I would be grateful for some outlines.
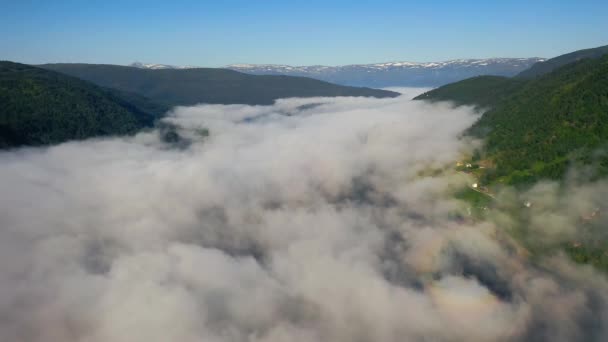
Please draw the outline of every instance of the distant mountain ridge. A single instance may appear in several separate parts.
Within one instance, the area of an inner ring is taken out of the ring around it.
[[[198,68],[200,67],[194,66],[178,66],[165,64],[145,63],[138,62],[134,62],[127,66],[145,69],[151,69],[155,70],[162,69],[187,69]]]
[[[421,63],[405,61],[337,66],[314,65],[310,66],[299,66],[268,64],[234,64],[226,66],[227,69],[255,75],[283,75],[308,77],[342,85],[380,88],[396,86],[431,87],[439,86],[479,75],[514,76],[538,62],[543,62],[544,58],[532,57],[534,58],[499,58],[477,59],[460,59],[437,62],[425,62]],[[182,68],[191,68],[161,64],[151,64],[135,63],[130,66],[149,69]]]
[[[532,78],[541,76],[567,64],[573,63],[583,59],[595,59],[600,58],[606,54],[608,54],[608,45],[594,48],[585,49],[576,51],[545,60],[535,64],[530,68],[519,73],[516,77],[521,78]]]
[[[536,58],[501,58],[479,59],[461,59],[438,62],[392,62],[369,64],[363,64],[339,66],[303,66],[235,64],[226,67],[230,69],[253,74],[278,74],[310,77],[334,83],[352,86],[363,86],[379,88],[404,86],[423,87],[432,87],[439,86],[471,77],[486,74],[500,76],[513,76],[544,59]]]
[[[478,59],[459,59],[436,62],[420,62],[400,61],[366,64],[357,64],[338,66],[325,66],[321,65],[305,66],[275,65],[277,64],[236,64],[228,65],[227,68],[245,70],[258,70],[262,69],[268,71],[276,72],[299,71],[308,72],[317,71],[321,71],[329,69],[362,68],[373,70],[387,70],[401,68],[422,68],[439,69],[451,66],[469,67],[474,66],[482,66],[506,64],[516,67],[522,65],[526,65],[531,62],[545,61],[544,58],[500,58]]]
[[[194,105],[203,103],[214,104],[234,104],[269,105],[279,98],[298,97],[317,97],[358,96],[382,98],[387,97],[397,97],[399,93],[384,90],[337,85],[310,78],[279,75],[251,75],[232,70],[216,68],[172,68],[155,65],[147,67],[136,67],[102,64],[46,64],[39,67],[76,77],[96,84],[100,86],[143,96],[167,107]]]

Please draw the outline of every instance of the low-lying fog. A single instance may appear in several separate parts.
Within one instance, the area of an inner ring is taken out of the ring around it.
[[[608,338],[608,286],[605,277],[558,254],[540,262],[529,260],[526,251],[508,236],[494,220],[485,222],[455,218],[455,213],[465,212],[466,204],[453,198],[454,189],[466,186],[470,180],[452,170],[455,162],[478,142],[461,139],[461,133],[479,117],[471,108],[409,101],[415,90],[407,90],[404,96],[393,99],[345,98],[283,99],[272,106],[210,105],[176,108],[165,121],[176,126],[181,139],[172,143],[162,142],[156,130],[131,137],[72,142],[48,148],[29,148],[0,153],[0,341],[20,342],[255,341],[297,342],[474,341],[602,341]],[[546,183],[529,195],[546,204],[535,222],[543,239],[569,233],[570,201],[576,199],[579,206],[592,206],[607,193],[603,185],[582,189],[565,200]],[[553,234],[552,225],[562,227]]]

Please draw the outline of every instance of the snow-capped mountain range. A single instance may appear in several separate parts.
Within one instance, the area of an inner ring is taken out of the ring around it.
[[[462,59],[437,62],[393,62],[370,64],[360,64],[331,67],[318,65],[310,66],[298,66],[265,64],[236,64],[228,65],[227,68],[245,71],[252,70],[259,72],[278,72],[282,73],[289,72],[322,72],[331,69],[350,69],[357,68],[373,70],[410,69],[439,69],[449,67],[482,67],[502,65],[507,65],[512,67],[527,66],[532,63],[545,60],[541,58],[493,58],[489,59]]]
[[[146,69],[184,69],[199,68],[196,66],[179,66],[163,64],[145,63],[138,62],[134,62],[128,66]]]
[[[475,76],[484,75],[513,76],[530,67],[535,63],[544,61],[544,58],[533,57],[535,58],[501,58],[479,59],[461,59],[438,62],[393,62],[337,66],[323,66],[319,65],[307,66],[298,66],[267,64],[234,64],[226,66],[226,68],[245,73],[261,75],[284,75],[309,77],[343,85],[377,87],[406,86],[438,86]],[[149,64],[135,63],[131,66],[154,69],[173,68],[192,68],[158,64]]]

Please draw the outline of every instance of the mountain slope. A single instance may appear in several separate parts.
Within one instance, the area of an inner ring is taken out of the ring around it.
[[[608,53],[608,45],[599,47],[581,50],[566,54],[537,63],[528,69],[523,71],[516,76],[520,78],[532,78],[544,75],[560,67],[583,59],[592,58],[599,58]]]
[[[485,138],[485,158],[488,164],[497,166],[486,170],[484,180],[488,182],[499,180],[513,184],[530,183],[541,178],[561,178],[571,163],[595,164],[595,170],[601,174],[608,174],[608,159],[600,153],[608,144],[608,65],[608,55],[598,58],[603,49],[589,49],[557,57],[551,63],[555,65],[555,61],[578,60],[532,78],[521,77],[509,78],[500,78],[488,76],[473,78],[434,89],[415,98],[430,101],[452,101],[457,104],[478,105],[487,109],[480,120],[469,130],[470,134]]]
[[[474,77],[442,86],[417,96],[415,100],[442,101],[451,101],[458,105],[475,105],[483,107],[490,108],[495,106],[523,87],[527,82],[549,73],[566,65],[582,60],[592,58],[599,58],[608,53],[608,46],[581,50],[559,56],[542,62],[538,62],[528,69],[523,71],[515,77],[510,78],[504,77],[486,76]]]
[[[58,73],[22,64],[3,61],[0,65],[0,148],[28,145],[43,145],[62,142],[73,139],[81,139],[95,136],[129,134],[143,127],[152,125],[157,115],[164,111],[164,107],[153,104],[146,99],[139,97],[135,103],[129,102],[130,95],[103,89],[84,81]]]
[[[524,81],[511,78],[496,76],[479,76],[443,86],[424,93],[414,98],[415,100],[444,101],[451,101],[458,105],[474,105],[488,108],[492,107],[509,96],[521,87]]]
[[[260,76],[244,74],[233,70],[206,68],[178,69],[150,69],[112,65],[74,64],[47,64],[40,67],[66,74],[95,83],[102,86],[138,94],[162,103],[168,106],[185,105],[192,105],[200,103],[265,105],[272,104],[276,99],[289,97],[346,96],[395,97],[398,93],[375,89],[346,87],[308,78],[285,76]]]
[[[605,157],[595,155],[597,149],[605,146],[608,142],[608,55],[598,59],[588,59],[564,66],[534,80],[522,84],[520,88],[483,115],[481,119],[470,129],[472,134],[485,137],[487,157],[493,160],[497,166],[495,177],[507,176],[511,183],[531,182],[538,178],[561,178],[570,162],[597,162],[601,173],[608,171]]]
[[[383,87],[400,86],[434,87],[476,76],[482,75],[513,76],[537,62],[542,61],[542,58],[493,58],[491,59],[465,59],[440,62],[419,63],[407,62],[399,62],[338,66],[303,66],[239,64],[226,66],[230,69],[257,75],[286,75],[310,77],[334,83],[355,86]]]

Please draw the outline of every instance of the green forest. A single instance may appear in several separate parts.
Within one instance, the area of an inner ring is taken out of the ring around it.
[[[478,157],[495,166],[486,170],[483,176],[485,183],[501,182],[514,185],[532,184],[540,179],[562,179],[571,165],[593,165],[597,175],[608,174],[608,160],[603,151],[608,142],[608,57],[580,59],[574,54],[575,61],[532,78],[509,78],[486,76],[478,77],[447,85],[418,96],[417,100],[442,101],[451,101],[456,105],[473,105],[486,109],[482,117],[468,130],[468,134],[484,139],[485,147]],[[543,63],[553,63],[549,60]]]
[[[418,100],[437,101],[450,101],[456,105],[469,105],[476,106],[484,111],[482,117],[464,134],[484,139],[484,147],[476,152],[471,159],[472,168],[468,172],[476,177],[484,188],[499,190],[503,184],[525,189],[544,179],[558,181],[565,187],[568,171],[578,170],[578,182],[594,181],[608,174],[608,70],[608,47],[580,51],[557,57],[532,67],[530,72],[525,72],[514,78],[486,76],[476,77],[435,89],[417,97]],[[533,257],[558,252],[566,253],[574,262],[592,265],[608,273],[608,241],[604,227],[592,220],[580,222],[584,227],[576,240],[554,246],[536,239],[526,229],[529,224],[525,206],[508,209],[512,217],[518,217],[507,230],[527,247]],[[468,190],[457,194],[456,197],[467,202],[474,209],[491,207],[500,211],[500,201],[480,202],[481,194]]]
[[[51,64],[38,67],[4,61],[0,65],[0,148],[49,145],[67,141],[99,136],[132,134],[145,127],[153,126],[156,120],[173,106],[203,103],[236,104],[272,104],[276,99],[288,97],[347,96],[396,97],[398,93],[382,90],[341,86],[303,77],[279,76],[255,76],[224,69],[152,70],[112,65],[68,64]]]
[[[156,118],[165,111],[165,107],[153,103],[142,97],[126,94],[113,90],[102,89],[88,82],[47,70],[11,62],[0,62],[0,148],[16,147],[25,145],[32,146],[52,144],[75,139],[81,139],[96,136],[131,134],[144,127],[152,126]]]
[[[602,149],[608,142],[608,66],[608,56],[599,59],[589,59],[570,64],[524,84],[518,90],[485,113],[479,121],[470,129],[470,133],[476,136],[485,138],[486,144],[485,156],[495,162],[496,168],[495,177],[507,177],[507,183],[530,183],[542,178],[558,179],[562,177],[571,163],[596,164],[598,172],[606,174],[606,160],[602,153]]]

